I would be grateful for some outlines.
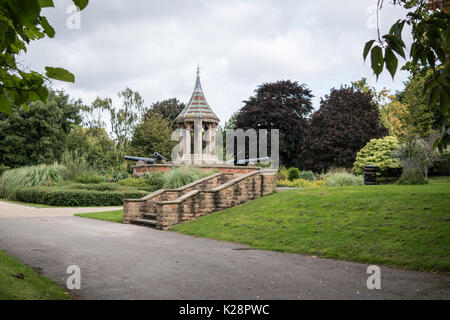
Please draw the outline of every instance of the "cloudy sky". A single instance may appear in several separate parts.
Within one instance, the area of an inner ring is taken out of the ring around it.
[[[200,65],[203,88],[208,102],[222,121],[226,120],[243,105],[242,101],[251,96],[258,84],[287,79],[307,84],[314,94],[314,107],[318,108],[321,99],[330,89],[367,76],[371,85],[380,88],[400,89],[408,74],[399,73],[394,82],[386,72],[376,82],[369,65],[362,62],[362,49],[365,42],[375,37],[374,16],[375,0],[156,0],[91,0],[89,6],[81,12],[80,29],[68,28],[74,21],[70,10],[71,0],[56,0],[56,8],[45,9],[44,13],[56,30],[56,38],[38,41],[30,46],[28,53],[21,57],[22,64],[33,70],[42,71],[46,65],[65,67],[76,75],[76,84],[53,83],[54,88],[64,88],[73,98],[80,98],[88,105],[97,97],[117,97],[117,92],[128,87],[140,92],[148,105],[155,101],[176,97],[186,103],[189,99],[194,86],[196,66]],[[406,13],[400,8],[386,4],[381,17],[383,31]]]

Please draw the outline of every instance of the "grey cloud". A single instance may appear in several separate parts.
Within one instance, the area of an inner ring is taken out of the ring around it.
[[[231,114],[242,106],[241,102],[249,97],[257,86],[263,82],[291,79],[308,85],[315,95],[314,104],[317,109],[321,97],[328,93],[329,89],[366,76],[375,87],[400,88],[406,75],[400,74],[394,84],[386,74],[376,83],[368,65],[363,64],[361,54],[364,43],[375,36],[375,31],[367,28],[368,6],[376,4],[376,0],[351,0],[341,1],[323,0],[309,1],[287,0],[260,0],[256,1],[234,0],[225,1],[219,0],[153,0],[94,0],[81,14],[81,30],[68,30],[66,26],[68,0],[58,1],[56,9],[47,9],[45,13],[57,31],[56,38],[39,41],[31,46],[29,53],[22,57],[23,63],[33,69],[42,70],[45,65],[64,66],[76,74],[77,82],[73,85],[55,82],[55,87],[64,88],[72,95],[89,103],[98,95],[116,97],[116,92],[127,86],[139,91],[148,103],[176,96],[184,102],[189,99],[194,83],[196,65],[200,64],[202,68],[202,80],[207,99],[220,119],[226,121]],[[383,23],[387,27],[405,12],[386,6],[383,15]]]

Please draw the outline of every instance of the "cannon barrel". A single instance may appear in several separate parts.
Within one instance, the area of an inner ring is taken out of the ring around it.
[[[148,164],[153,164],[155,161],[155,159],[153,158],[137,157],[133,156],[126,156],[124,157],[126,160],[137,161],[142,161]]]
[[[153,154],[158,161],[165,161],[166,159],[166,158],[157,152],[153,152],[155,153]]]
[[[244,159],[237,160],[236,164],[239,165],[246,165],[250,163],[251,162],[261,162],[270,160],[270,158],[268,157],[259,157],[261,158]]]

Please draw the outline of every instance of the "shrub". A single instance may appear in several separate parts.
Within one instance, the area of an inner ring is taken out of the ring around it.
[[[356,174],[363,174],[365,165],[373,165],[377,166],[377,175],[381,175],[388,176],[393,174],[397,175],[402,167],[401,163],[398,159],[391,156],[393,150],[395,150],[398,146],[398,142],[396,138],[392,136],[388,136],[383,138],[370,140],[358,153],[354,162],[353,169]]]
[[[164,181],[163,188],[168,189],[174,189],[178,188],[202,178],[210,175],[214,173],[214,171],[206,172],[194,167],[183,167],[179,168],[173,169],[164,174]]]
[[[439,158],[436,162],[434,168],[435,170],[434,174],[437,175],[446,176],[450,176],[450,152],[444,152]]]
[[[86,173],[79,175],[74,179],[78,182],[88,184],[97,184],[102,182],[106,182],[107,180],[105,177],[98,174],[92,173]]]
[[[142,174],[141,178],[147,180],[148,184],[155,187],[155,188],[160,189],[163,187],[165,181],[164,180],[164,174],[163,172],[159,172],[155,171],[157,172],[147,172],[143,174]]]
[[[323,187],[325,183],[324,182],[323,180],[312,181],[303,179],[296,179],[292,181],[288,180],[277,181],[277,186],[280,187],[287,187],[306,188],[310,188]]]
[[[119,181],[119,184],[126,186],[139,187],[148,187],[149,185],[148,181],[146,179],[138,178],[129,178]]]
[[[5,171],[0,178],[0,197],[9,197],[12,192],[20,188],[36,186],[64,181],[69,176],[68,171],[64,166],[58,165],[39,165],[37,166],[24,167]]]
[[[122,180],[126,179],[130,176],[129,175],[127,172],[121,171],[115,171],[110,180],[112,182],[118,182]]]
[[[17,190],[15,195],[17,200],[25,202],[43,204],[57,206],[105,206],[122,205],[124,199],[142,198],[148,193],[136,190],[122,191],[106,191],[84,190],[78,190],[50,187],[45,187],[41,186],[21,189]]]
[[[72,179],[78,176],[89,173],[93,170],[92,169],[87,160],[87,156],[76,150],[75,151],[65,150],[61,157],[61,163],[67,168],[70,175],[69,179]]]
[[[117,190],[119,189],[118,185],[110,183],[101,183],[97,184],[80,184],[70,185],[70,188],[75,189],[91,190],[100,191],[110,191]]]
[[[279,169],[279,171],[277,177],[278,180],[287,180],[288,178],[288,170],[285,166],[281,166]]]
[[[346,173],[334,173],[326,175],[325,181],[325,185],[328,186],[344,186],[361,185],[365,182],[362,176],[357,176],[352,174]]]
[[[300,174],[300,178],[304,180],[314,181],[314,179],[315,177],[313,172],[309,170],[307,171],[301,171]]]
[[[10,169],[10,167],[6,166],[0,165],[0,177],[3,173],[4,172]]]
[[[422,165],[415,160],[417,159],[409,159],[412,161],[408,161],[404,162],[404,165],[402,174],[400,178],[397,183],[397,184],[404,185],[420,185],[428,183],[425,178],[425,174]]]
[[[294,167],[290,167],[292,168],[289,168],[288,173],[288,180],[292,181],[296,179],[299,179],[300,177],[300,173],[298,169]]]

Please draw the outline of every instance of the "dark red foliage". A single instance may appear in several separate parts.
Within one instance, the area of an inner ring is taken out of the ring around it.
[[[289,166],[294,164],[300,153],[307,124],[306,116],[313,110],[311,101],[312,95],[310,90],[303,84],[287,80],[273,83],[265,83],[255,90],[255,96],[250,97],[248,101],[244,101],[245,105],[240,111],[237,117],[235,128],[239,128],[246,129],[250,128],[257,129],[268,129],[270,138],[270,129],[280,129],[280,159],[281,163]]]
[[[343,88],[339,89],[332,89],[330,95],[325,96],[321,101],[320,109],[315,112],[310,118],[304,146],[300,161],[302,168],[318,172],[326,170],[332,167],[352,167],[354,161],[357,153],[365,144],[373,138],[378,138],[387,135],[387,130],[380,125],[378,107],[374,102],[371,94],[355,90],[352,88]]]

